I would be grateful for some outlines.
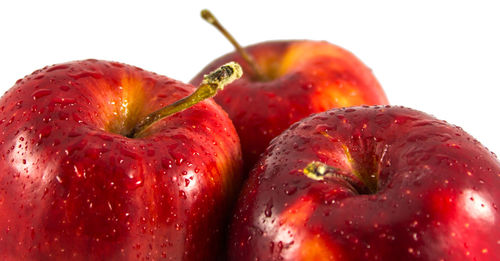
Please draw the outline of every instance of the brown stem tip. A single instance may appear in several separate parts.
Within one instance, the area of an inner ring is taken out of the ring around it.
[[[215,27],[218,31],[222,33],[227,40],[231,43],[236,50],[242,57],[245,61],[251,68],[254,74],[254,78],[264,81],[268,79],[266,76],[250,54],[238,43],[232,35],[228,32],[211,12],[204,8],[201,12],[201,17],[206,21]]]

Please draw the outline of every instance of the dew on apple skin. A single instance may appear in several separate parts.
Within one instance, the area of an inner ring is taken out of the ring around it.
[[[86,178],[86,173],[85,169],[82,168],[76,165],[73,165],[73,169],[77,177],[81,178],[82,177]]]
[[[57,97],[52,100],[52,103],[57,104],[59,104],[63,106],[68,105],[73,105],[77,103],[76,99],[72,98]]]
[[[320,133],[326,133],[331,130],[331,127],[329,125],[325,124],[318,124],[315,128],[315,132]]]
[[[136,153],[132,151],[128,150],[122,148],[121,150],[120,148],[120,154],[128,158],[136,159],[140,159],[140,156]]]
[[[186,200],[187,198],[186,192],[182,190],[179,191],[179,195],[182,199]]]
[[[78,80],[85,77],[90,77],[95,79],[99,79],[103,77],[104,76],[101,72],[93,71],[87,70],[89,71],[82,71],[75,73],[70,73],[67,75],[75,80]]]
[[[264,213],[266,217],[270,217],[272,216],[272,212],[273,204],[271,201],[266,204],[266,209],[265,207]]]
[[[171,160],[167,158],[164,158],[161,160],[161,164],[163,168],[168,169],[172,168],[172,164],[173,164],[172,160]]]
[[[47,126],[46,126],[40,130],[39,137],[41,139],[47,137],[51,134],[52,128],[53,127],[49,125]]]
[[[37,73],[39,74],[34,77],[35,80],[39,80],[45,77],[45,74],[43,73]]]
[[[32,94],[33,100],[36,100],[48,95],[52,93],[52,91],[48,89],[40,89],[38,90],[37,90]]]
[[[297,190],[297,187],[293,186],[291,187],[287,187],[285,190],[285,194],[289,196],[295,194]]]
[[[303,83],[305,84],[301,84],[300,87],[305,90],[308,90],[313,88],[314,87],[312,83]]]
[[[59,65],[52,66],[45,71],[47,72],[51,72],[59,70],[67,69],[70,66],[63,64]]]
[[[67,156],[69,156],[76,151],[81,150],[87,145],[88,141],[85,139],[83,139],[79,141],[66,148],[64,151]]]

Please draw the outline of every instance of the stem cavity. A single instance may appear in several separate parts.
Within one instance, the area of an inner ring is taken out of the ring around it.
[[[343,182],[353,191],[357,192],[359,194],[374,194],[376,191],[371,190],[367,185],[364,180],[360,179],[360,182],[355,179],[348,173],[338,168],[333,167],[322,162],[312,161],[303,169],[303,173],[309,178],[317,181],[328,180],[335,180]],[[356,178],[360,178],[357,175]]]

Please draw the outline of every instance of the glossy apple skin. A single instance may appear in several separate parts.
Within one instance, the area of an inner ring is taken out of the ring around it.
[[[0,157],[0,260],[210,260],[221,256],[228,213],[241,179],[241,153],[237,134],[226,113],[212,100],[206,100],[185,111],[170,116],[156,123],[141,137],[133,139],[117,134],[131,128],[140,118],[193,92],[194,87],[135,67],[119,63],[94,60],[85,60],[56,65],[39,70],[19,81],[0,99]]]
[[[200,84],[203,76],[226,62],[235,61],[242,65],[245,73],[243,77],[229,85],[214,97],[217,103],[226,111],[233,122],[241,139],[245,168],[251,168],[268,145],[270,141],[293,123],[313,113],[321,112],[333,108],[360,105],[367,105],[388,104],[388,101],[380,85],[369,68],[351,53],[344,49],[324,41],[291,40],[264,42],[245,48],[269,78],[267,81],[260,81],[256,79],[252,70],[239,54],[233,52],[218,58],[207,66],[190,82],[194,85]]]
[[[293,125],[274,140],[252,172],[239,199],[231,227],[229,252],[230,260],[473,260],[500,260],[500,214],[498,210],[500,203],[500,164],[496,157],[460,128],[418,111],[401,107],[366,106],[331,110],[313,115]],[[360,182],[352,173],[378,174],[378,192],[361,194],[349,187],[343,178],[329,178],[317,181],[304,174],[304,169],[311,161],[318,161],[340,169],[343,177],[350,177],[354,183]]]

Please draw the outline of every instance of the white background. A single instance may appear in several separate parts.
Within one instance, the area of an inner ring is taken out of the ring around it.
[[[500,5],[492,1],[378,1],[297,1],[297,5],[289,1],[190,1],[45,1],[2,1],[0,5],[0,92],[2,93],[13,85],[16,80],[46,65],[80,59],[91,58],[113,60],[131,64],[183,81],[189,81],[198,71],[215,58],[233,49],[217,31],[200,19],[199,12],[202,8],[210,8],[224,25],[244,45],[272,39],[306,39],[327,40],[351,51],[372,68],[385,90],[392,104],[403,105],[424,111],[462,127],[494,152],[500,153],[500,99]]]

